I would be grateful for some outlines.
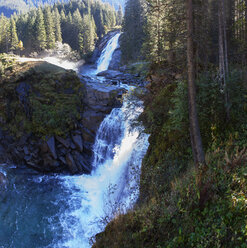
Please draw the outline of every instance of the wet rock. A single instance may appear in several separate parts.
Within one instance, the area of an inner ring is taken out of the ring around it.
[[[66,162],[65,157],[61,156],[59,156],[59,160],[64,164],[66,164]]]
[[[87,174],[91,174],[90,173],[92,169],[91,166],[87,160],[88,159],[85,159],[83,155],[76,151],[72,153],[74,154],[73,155],[75,162],[76,160],[77,167],[80,168],[79,171]]]
[[[1,190],[6,189],[7,189],[7,187],[8,183],[9,183],[7,178],[4,174],[0,172],[0,193],[1,191]]]
[[[4,163],[8,160],[5,148],[4,149],[3,145],[0,144],[0,163]]]
[[[40,149],[41,153],[45,153],[48,152],[48,146],[46,142],[42,142],[40,145]]]
[[[55,140],[53,135],[52,137],[51,137],[46,141],[49,151],[55,160],[56,158],[57,160],[57,157],[55,145]]]
[[[83,126],[82,137],[84,141],[84,142],[88,143],[92,143],[90,144],[94,143],[95,137],[95,133],[92,132],[88,129],[84,127]]]
[[[81,152],[83,151],[83,146],[82,139],[81,135],[72,135],[72,139],[78,150]]]
[[[25,145],[28,139],[31,135],[29,135],[23,134],[19,141],[19,144],[23,146],[24,145]]]
[[[69,141],[62,138],[58,136],[56,136],[56,140],[60,142],[65,148],[69,148],[70,144]]]
[[[23,150],[25,155],[28,155],[29,154],[29,150],[28,150],[27,146],[24,146]]]
[[[72,140],[70,140],[70,148],[74,150],[76,149],[76,146]]]
[[[106,78],[107,79],[113,79],[117,77],[124,76],[124,74],[122,72],[114,70],[107,70],[102,72],[101,72],[96,75],[98,76],[102,76]]]
[[[119,48],[115,50],[112,56],[112,58],[109,65],[109,69],[112,70],[118,70],[120,68],[122,53],[120,48]]]
[[[43,157],[43,164],[46,170],[49,170],[47,171],[51,170],[51,168],[57,167],[59,166],[59,162],[56,160],[54,160],[52,156],[50,155],[52,154],[45,154]]]
[[[66,161],[68,166],[71,173],[74,174],[78,172],[78,169],[71,154],[70,153],[66,155]]]
[[[27,163],[28,162],[32,159],[32,156],[30,155],[28,155],[24,157],[24,159]]]

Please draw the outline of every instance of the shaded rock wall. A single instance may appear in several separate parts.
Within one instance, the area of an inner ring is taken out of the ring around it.
[[[1,105],[0,116],[5,117],[0,120],[0,163],[14,163],[17,165],[26,165],[42,172],[63,172],[67,171],[73,174],[78,173],[90,173],[92,169],[92,150],[96,134],[100,124],[106,115],[115,107],[121,106],[120,100],[124,90],[114,87],[103,86],[89,80],[89,78],[83,78],[79,81],[80,87],[73,87],[73,83],[78,84],[77,80],[70,81],[69,71],[60,72],[60,81],[54,82],[60,87],[55,86],[58,90],[52,90],[49,97],[54,98],[58,101],[65,99],[73,99],[74,95],[79,96],[81,101],[77,101],[77,107],[73,107],[70,111],[64,112],[63,118],[71,118],[71,114],[77,116],[67,129],[62,133],[58,132],[53,134],[47,130],[47,136],[40,137],[38,130],[42,129],[42,125],[37,128],[37,132],[31,131],[29,132],[25,129],[19,128],[17,120],[13,121],[14,113],[18,115],[20,122],[26,121],[30,126],[34,117],[33,114],[37,110],[30,102],[30,96],[35,95],[38,99],[46,103],[49,99],[45,97],[41,98],[38,92],[39,82],[33,88],[33,81],[36,77],[30,72],[24,78],[25,83],[22,82],[23,78],[15,77],[10,77],[2,81],[5,83],[13,82],[3,93],[9,92],[7,94],[3,94],[2,103],[9,102],[9,104]],[[64,82],[67,86],[61,94],[61,88]],[[15,135],[10,130],[10,125],[12,130],[16,130],[19,135]],[[53,101],[48,104],[57,104]],[[9,111],[9,117],[5,114]],[[40,73],[38,78],[40,81]],[[47,71],[45,76],[47,77]],[[75,76],[72,72],[74,78]]]

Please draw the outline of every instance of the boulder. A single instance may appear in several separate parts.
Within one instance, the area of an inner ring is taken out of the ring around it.
[[[97,76],[101,76],[106,78],[107,79],[113,79],[117,77],[121,77],[119,76],[123,77],[124,75],[122,72],[114,70],[107,70],[102,72],[101,72],[97,74]]]
[[[49,151],[55,160],[56,158],[57,160],[57,157],[55,145],[55,140],[53,135],[52,137],[51,137],[46,141]]]
[[[73,151],[73,156],[75,161],[76,161],[77,166],[81,173],[82,172],[88,174],[90,174],[92,169],[92,168],[88,161],[87,162],[87,158],[86,160],[83,155],[76,151],[74,153]]]
[[[81,152],[83,151],[83,146],[82,139],[81,135],[77,134],[78,135],[72,135],[72,139],[74,143],[75,144],[77,149]]]
[[[25,155],[28,155],[29,153],[28,147],[26,146],[24,146],[23,150]]]
[[[68,166],[71,173],[74,174],[78,172],[78,169],[71,154],[69,152],[66,156],[66,161]]]
[[[70,144],[67,138],[66,140],[58,136],[56,136],[56,140],[62,144],[65,148],[69,148],[70,146]]]
[[[112,56],[112,58],[109,65],[109,69],[112,70],[118,70],[120,68],[122,53],[120,48],[119,48],[115,50]]]

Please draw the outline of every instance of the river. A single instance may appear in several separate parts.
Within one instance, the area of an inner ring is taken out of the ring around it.
[[[113,109],[101,124],[96,136],[94,147],[93,172],[89,175],[42,175],[32,170],[24,168],[18,168],[14,165],[0,165],[0,171],[6,175],[9,181],[8,189],[5,194],[0,195],[0,248],[69,248],[87,248],[91,246],[90,241],[93,236],[104,229],[106,225],[114,216],[131,208],[137,199],[139,191],[138,185],[142,159],[148,149],[148,135],[144,133],[143,128],[134,122],[142,111],[142,102],[128,95],[124,100],[122,108]],[[95,74],[108,68],[113,53],[117,46],[120,34],[116,34],[113,38],[109,40],[98,61],[96,70],[90,74]]]

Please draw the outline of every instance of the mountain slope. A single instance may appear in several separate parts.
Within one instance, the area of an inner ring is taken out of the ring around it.
[[[24,0],[1,0],[0,3],[0,14],[3,13],[4,13],[4,15],[8,17],[14,13],[15,12],[25,11],[28,10],[29,6]]]
[[[18,12],[23,12],[27,11],[30,7],[37,7],[44,4],[51,4],[51,5],[59,1],[60,0],[1,0],[0,3],[0,14],[2,14],[2,12],[5,16],[9,17],[15,12],[20,13]],[[125,0],[102,0],[103,2],[107,2],[113,6],[114,6],[116,10],[120,7],[118,6],[121,5],[124,10],[124,8]],[[65,0],[62,2],[69,2],[69,0]]]

